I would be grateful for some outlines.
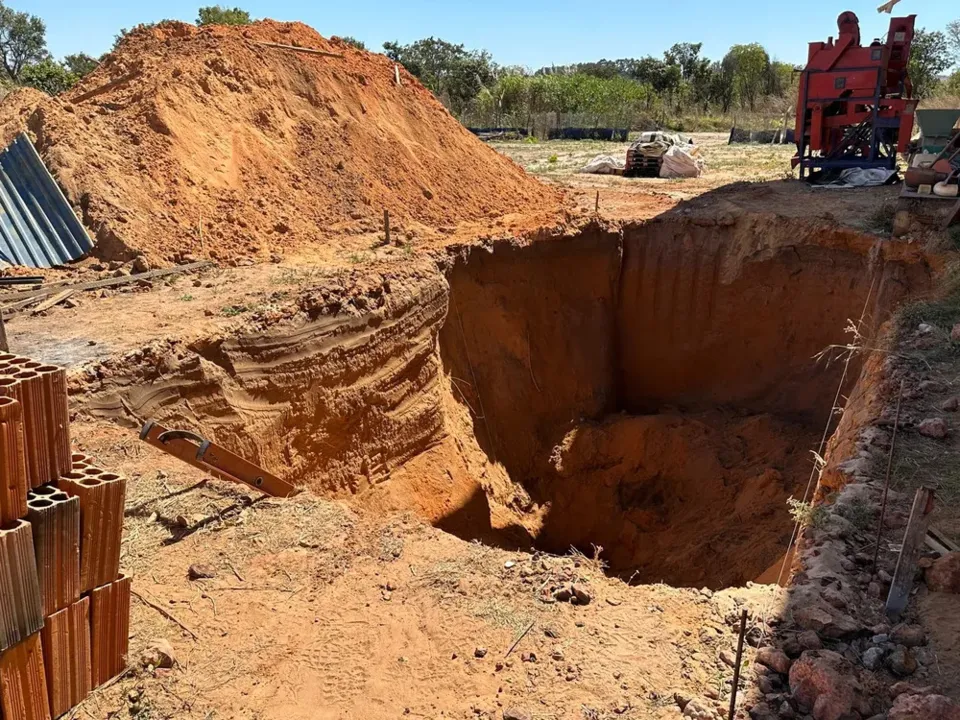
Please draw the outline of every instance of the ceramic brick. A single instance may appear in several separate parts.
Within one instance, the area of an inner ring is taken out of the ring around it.
[[[44,409],[43,381],[40,374],[31,369],[24,369],[11,376],[19,381],[20,397],[23,409],[23,413],[27,470],[30,486],[34,488],[51,481],[56,477],[50,459],[45,438],[46,417]]]
[[[69,419],[66,373],[64,369],[53,365],[41,365],[34,370],[40,375],[43,385],[43,402],[45,437],[46,445],[52,467],[53,478],[72,471],[72,456],[70,444]]]
[[[41,633],[46,681],[50,707],[53,717],[58,717],[85,699],[92,689],[90,599],[86,597],[46,618],[45,625]]]
[[[28,518],[32,526],[38,576],[44,616],[48,616],[76,602],[80,596],[80,503],[78,498],[70,496],[65,492],[49,485],[30,492],[28,500]]]
[[[56,484],[69,495],[80,500],[80,575],[81,593],[114,581],[118,577],[126,482],[124,478],[111,473],[94,472],[89,468],[79,472],[72,472],[62,476]]]
[[[26,515],[27,481],[22,413],[22,406],[18,401],[10,397],[0,396],[0,525],[7,526]]]
[[[43,616],[31,524],[20,519],[8,529],[0,529],[0,650],[5,650],[21,642],[40,630],[43,624]]]
[[[125,575],[116,581],[95,589],[90,593],[91,607],[91,662],[92,686],[96,688],[126,669],[127,664],[131,590],[131,579]]]
[[[33,634],[22,642],[0,654],[0,707],[2,711],[3,720],[50,720],[51,716],[43,660],[42,646],[39,634]]]

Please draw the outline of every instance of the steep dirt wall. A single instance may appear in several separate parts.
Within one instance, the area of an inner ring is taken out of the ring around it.
[[[524,246],[503,242],[492,250],[473,248],[455,263],[448,276],[451,288],[450,313],[439,338],[443,361],[452,378],[456,393],[471,407],[481,445],[490,457],[503,464],[514,478],[526,478],[546,459],[544,454],[561,439],[566,427],[581,417],[599,417],[617,407],[614,382],[616,293],[620,264],[621,243],[617,233],[589,227],[582,235]]]
[[[779,221],[775,226],[762,218],[744,218],[733,224],[657,222],[625,230],[624,263],[618,312],[620,390],[623,408],[636,412],[651,412],[666,404],[698,409],[729,404],[757,411],[805,415],[822,423],[831,406],[842,368],[840,363],[815,363],[813,357],[831,345],[844,345],[853,339],[845,330],[849,319],[858,319],[866,302],[865,336],[872,336],[875,326],[904,295],[926,283],[925,270],[898,262],[886,262],[867,237],[807,224]]]
[[[436,337],[447,310],[447,284],[433,265],[427,262],[408,270],[371,274],[360,281],[334,276],[326,286],[313,289],[301,299],[301,315],[270,327],[186,347],[179,343],[147,347],[138,357],[122,359],[89,371],[97,380],[88,384],[81,408],[95,416],[112,418],[135,425],[148,417],[170,426],[190,428],[247,456],[284,477],[331,494],[357,493],[389,478],[389,471],[438,442],[442,432],[440,364],[436,351]]]

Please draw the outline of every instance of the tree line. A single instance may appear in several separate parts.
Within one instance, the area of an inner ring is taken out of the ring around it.
[[[718,61],[702,56],[702,43],[678,42],[661,55],[544,67],[536,70],[498,64],[490,53],[431,37],[408,44],[384,42],[383,54],[404,66],[432,91],[458,119],[469,125],[524,127],[534,131],[554,126],[611,127],[679,126],[687,116],[727,118],[731,113],[758,113],[775,118],[786,118],[795,103],[798,68],[773,58],[759,43],[736,44]],[[53,95],[69,89],[103,60],[80,52],[55,60],[47,49],[45,24],[39,17],[12,9],[0,0],[0,56],[7,84],[31,86]],[[960,20],[953,21],[943,30],[917,30],[909,64],[916,97],[923,99],[939,94],[960,97],[960,69],[944,75],[960,63]],[[248,11],[216,5],[199,8],[197,25],[216,24],[241,25],[252,22]],[[364,44],[350,36],[342,39],[364,50]],[[121,29],[115,39],[115,48],[129,30]]]
[[[735,112],[760,113],[782,120],[795,105],[799,69],[773,58],[760,43],[734,44],[719,61],[702,56],[702,43],[678,42],[661,55],[544,67],[534,71],[522,67],[498,65],[487,51],[476,51],[432,37],[406,45],[392,42],[384,43],[384,53],[414,74],[466,125],[493,127],[523,127],[535,132],[546,126],[618,127],[681,126],[685,116],[716,115],[726,117]],[[940,94],[960,97],[960,69],[945,77],[943,73],[960,63],[960,20],[950,23],[944,31],[917,30],[909,63],[915,96],[924,99]]]

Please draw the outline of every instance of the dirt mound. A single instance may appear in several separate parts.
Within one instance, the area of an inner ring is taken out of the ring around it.
[[[27,121],[40,105],[49,100],[48,96],[44,93],[29,87],[15,89],[3,97],[0,107],[0,141],[6,147],[20,132],[27,130]]]
[[[348,235],[378,232],[385,208],[408,240],[428,231],[450,232],[459,223],[495,218],[520,211],[551,211],[559,206],[559,195],[477,140],[448,113],[432,94],[401,68],[397,85],[394,64],[383,56],[360,51],[340,41],[325,39],[304,24],[264,21],[240,28],[167,23],[132,33],[100,67],[66,95],[41,102],[25,122],[45,160],[99,242],[95,254],[108,259],[126,259],[142,253],[150,263],[168,262],[190,255],[228,261],[271,254]],[[24,97],[0,105],[0,127],[22,124]],[[267,41],[338,54],[334,57],[266,46]]]

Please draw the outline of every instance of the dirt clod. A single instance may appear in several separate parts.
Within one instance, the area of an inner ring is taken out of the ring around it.
[[[960,593],[960,552],[953,552],[935,560],[925,573],[925,577],[928,588],[933,592],[954,593]]]
[[[918,647],[924,645],[926,641],[926,634],[923,628],[917,625],[904,625],[894,629],[891,635],[892,641],[908,648]]]
[[[527,713],[521,710],[514,708],[505,708],[503,711],[503,720],[531,720],[531,716]]]
[[[217,570],[213,566],[206,564],[191,564],[188,569],[188,576],[191,580],[210,579],[217,577]]]
[[[176,654],[171,644],[166,639],[158,639],[153,641],[147,649],[145,649],[141,656],[141,663],[144,667],[165,668],[173,668],[177,663]]]

